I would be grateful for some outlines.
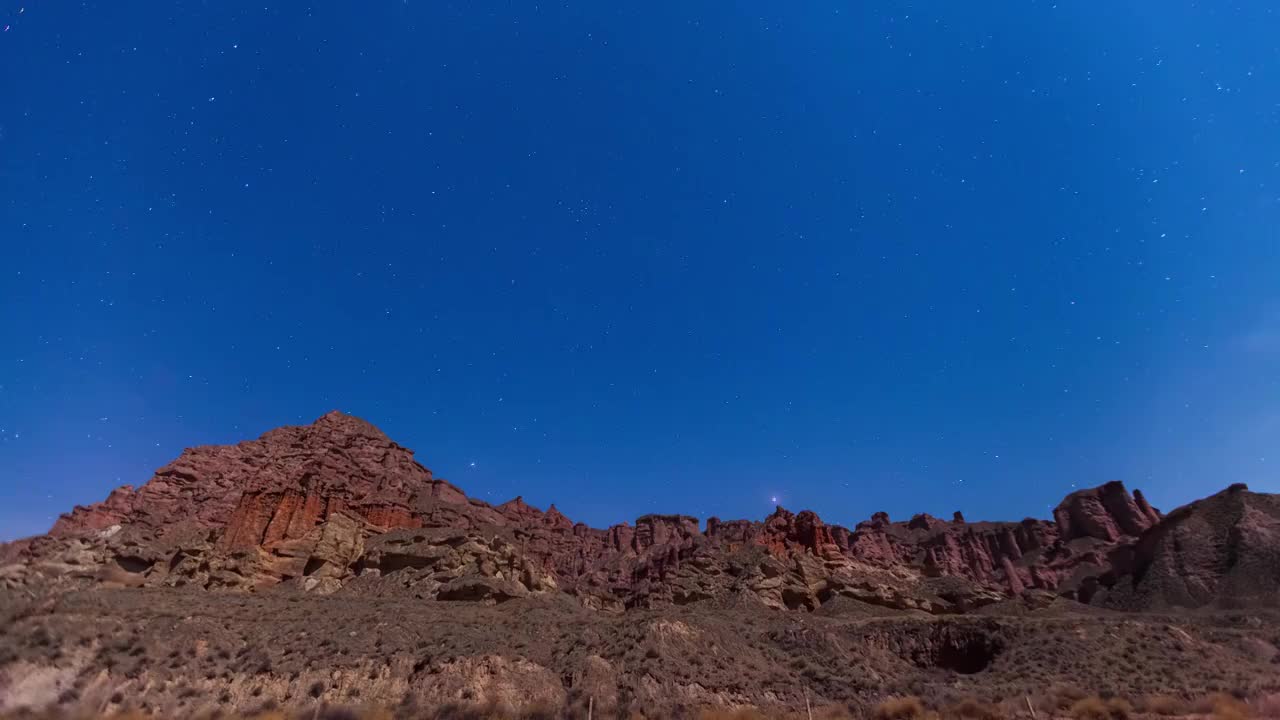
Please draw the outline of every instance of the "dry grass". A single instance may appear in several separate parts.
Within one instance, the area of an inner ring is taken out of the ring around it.
[[[1139,705],[1143,712],[1153,715],[1168,717],[1180,716],[1188,714],[1187,704],[1181,699],[1166,695],[1150,695],[1143,698]]]
[[[922,720],[927,717],[926,709],[920,699],[915,697],[897,697],[886,699],[874,707],[871,716],[872,720]]]
[[[1045,694],[1037,698],[1036,705],[1050,714],[1061,714],[1065,713],[1078,702],[1088,697],[1087,693],[1072,685],[1056,684],[1049,687]]]
[[[1246,720],[1253,717],[1252,709],[1244,702],[1229,695],[1219,694],[1214,697],[1212,708],[1212,717],[1216,720]]]
[[[1108,711],[1112,720],[1129,720],[1133,714],[1134,710],[1132,705],[1126,700],[1122,698],[1111,698],[1107,703]]]
[[[37,714],[26,710],[8,714],[0,713],[0,720],[185,720],[190,717],[199,720],[394,720],[406,718],[413,720],[559,720],[578,717],[557,709],[535,708],[517,712],[492,703],[449,704],[430,710],[412,711],[407,715],[383,707],[359,707],[353,708],[330,706],[309,709],[303,708],[288,711],[277,709],[241,714],[208,713],[186,714],[150,713],[129,709],[107,715],[52,709]],[[703,715],[698,717],[716,720],[771,720],[754,711],[736,711],[723,714]],[[644,716],[631,715],[629,720],[645,720]]]
[[[1052,718],[1068,717],[1072,720],[1140,720],[1151,717],[1177,717],[1193,715],[1199,720],[1260,720],[1280,718],[1280,693],[1260,696],[1249,702],[1219,692],[1190,703],[1167,695],[1149,695],[1140,700],[1137,711],[1124,699],[1087,696],[1075,700],[1067,710],[1048,714]],[[940,712],[930,711],[919,697],[889,697],[874,707],[868,717],[872,720],[1007,720],[1026,717],[1020,709],[1011,711],[997,704],[966,698],[947,706]],[[546,709],[516,713],[488,704],[446,706],[412,716],[426,720],[551,720],[580,716]],[[218,720],[380,720],[390,720],[403,716],[382,708],[343,709],[325,706],[317,715],[313,709],[294,712],[274,710],[240,716],[219,714]],[[803,710],[782,715],[769,714],[752,707],[703,709],[696,716],[697,720],[806,720]],[[0,714],[0,720],[99,720],[93,715],[70,714],[54,710],[41,713]],[[827,705],[813,708],[814,720],[846,720],[851,717],[843,705]],[[153,720],[161,716],[127,710],[111,716],[108,720]],[[645,716],[632,714],[630,720],[644,720]],[[1064,692],[1056,699],[1073,696],[1074,692]]]
[[[1006,716],[1004,710],[997,705],[984,703],[972,698],[966,698],[944,709],[942,714],[943,718],[959,720],[1005,720]]]
[[[754,708],[718,709],[705,709],[700,712],[698,716],[698,720],[767,720],[767,717]]]
[[[1105,702],[1096,696],[1091,696],[1080,699],[1071,705],[1069,713],[1072,720],[1111,720]]]
[[[1129,702],[1121,698],[1112,698],[1108,700],[1104,700],[1096,696],[1089,696],[1081,699],[1072,704],[1069,714],[1073,720],[1130,720],[1133,716],[1133,708]]]
[[[1216,693],[1197,700],[1193,705],[1193,710],[1197,713],[1208,715],[1215,720],[1247,720],[1254,717],[1252,710],[1247,703],[1226,693]]]

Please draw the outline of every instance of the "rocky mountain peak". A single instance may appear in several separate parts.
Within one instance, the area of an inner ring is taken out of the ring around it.
[[[59,519],[49,534],[0,555],[20,578],[62,577],[64,565],[49,562],[50,548],[88,547],[75,573],[131,583],[248,588],[284,583],[328,592],[347,586],[410,591],[421,597],[494,601],[543,592],[569,592],[588,608],[617,610],[746,594],[771,607],[814,609],[836,595],[893,608],[955,613],[1029,591],[1056,593],[1084,601],[1123,597],[1119,579],[1135,572],[1163,578],[1169,593],[1148,583],[1141,598],[1177,597],[1179,602],[1207,602],[1214,594],[1186,589],[1220,586],[1179,576],[1177,569],[1149,573],[1209,524],[1225,543],[1264,559],[1277,535],[1267,502],[1207,501],[1202,510],[1181,510],[1165,518],[1142,496],[1117,481],[1071,493],[1055,508],[1053,521],[967,522],[958,511],[949,522],[924,513],[896,522],[880,511],[852,529],[825,522],[812,510],[793,512],[779,506],[763,521],[708,519],[704,532],[694,516],[652,514],[602,530],[572,521],[552,504],[544,511],[517,497],[496,507],[472,498],[420,465],[409,451],[364,420],[333,410],[309,425],[282,427],[240,444],[189,448],[140,487],[122,486],[101,503],[77,508]],[[932,578],[946,578],[946,593],[932,589]],[[1234,487],[1220,497],[1254,497]],[[1188,558],[1179,567],[1200,567]]]
[[[338,410],[332,410],[319,418],[309,426],[314,431],[370,438],[389,442],[390,438],[374,425],[362,419]]]
[[[104,503],[77,507],[59,518],[50,533],[56,535],[75,535],[122,523],[135,523],[159,528],[177,524],[193,524],[204,527],[223,527],[232,522],[235,509],[249,502],[291,502],[281,499],[298,495],[311,498],[312,513],[320,498],[337,498],[385,516],[386,511],[407,511],[414,497],[431,490],[433,474],[414,460],[412,452],[394,443],[374,425],[355,417],[333,410],[309,425],[282,427],[266,432],[256,440],[231,445],[190,447],[138,489],[126,485],[113,492]]]

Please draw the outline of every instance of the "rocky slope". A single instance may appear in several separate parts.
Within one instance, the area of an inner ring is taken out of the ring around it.
[[[20,707],[84,710],[96,718],[136,708],[163,718],[212,717],[214,711],[248,713],[275,706],[292,709],[299,718],[352,716],[319,713],[320,709],[369,704],[396,710],[395,717],[418,720],[449,704],[492,702],[544,713],[526,717],[586,719],[589,703],[598,718],[699,718],[701,708],[755,706],[767,717],[803,718],[806,699],[815,707],[815,717],[870,717],[869,708],[887,696],[916,695],[936,708],[969,697],[1007,704],[1004,717],[1022,717],[1029,696],[1044,718],[1067,717],[1053,712],[1085,693],[1113,693],[1136,701],[1150,694],[1194,699],[1220,690],[1254,697],[1280,689],[1276,658],[1280,621],[1274,613],[1148,615],[1081,609],[1062,599],[1059,607],[993,612],[993,605],[974,615],[933,616],[884,611],[838,598],[814,614],[702,603],[608,614],[589,610],[564,595],[520,598],[496,605],[468,602],[425,602],[412,598],[267,592],[249,593],[160,588],[94,589],[67,593],[9,611],[0,601],[0,715]],[[434,717],[514,717],[440,712]],[[826,713],[847,707],[849,715]]]
[[[1244,578],[1277,568],[1276,498],[1237,488],[1165,517],[1117,481],[1071,494],[1054,510],[1054,519],[968,523],[958,513],[949,521],[922,514],[896,523],[880,512],[851,529],[823,522],[814,512],[779,509],[763,521],[708,519],[704,527],[687,515],[647,515],[603,530],[572,522],[553,506],[544,512],[516,498],[496,507],[469,497],[416,462],[412,453],[363,420],[332,411],[309,426],[276,428],[252,442],[188,449],[140,488],[121,487],[104,501],[63,515],[48,534],[0,549],[0,582],[13,586],[102,582],[133,586],[186,586],[256,590],[279,584],[321,594],[340,592],[494,602],[535,594],[565,593],[589,609],[615,611],[740,597],[773,608],[813,611],[838,597],[887,608],[935,614],[965,612],[1015,596],[1067,598],[1119,607],[1200,606],[1220,601],[1275,603],[1276,585],[1249,585]]]
[[[1047,520],[976,522],[919,515],[895,522],[882,512],[850,528],[823,522],[814,512],[779,509],[761,522],[653,514],[603,530],[516,499],[496,506],[469,498],[368,423],[335,411],[306,426],[281,428],[237,445],[188,449],[140,488],[121,487],[102,502],[68,512],[46,535],[0,546],[0,711],[53,706],[104,713],[138,707],[170,717],[201,711],[371,703],[409,708],[489,699],[522,708],[544,704],[576,717],[589,697],[598,717],[624,716],[638,709],[679,716],[708,705],[798,710],[810,699],[860,711],[887,694],[916,694],[942,702],[969,695],[1020,702],[1066,684],[1123,694],[1233,692],[1253,694],[1280,689],[1280,496],[1251,493],[1241,485],[1163,515],[1117,481],[1072,493]]]
[[[1181,507],[1143,534],[1136,544],[1119,548],[1113,556],[1112,571],[1101,576],[1098,598],[1110,607],[1133,609],[1215,606],[1233,608],[1277,606],[1280,602],[1280,496],[1253,493],[1240,483],[1212,496]]]

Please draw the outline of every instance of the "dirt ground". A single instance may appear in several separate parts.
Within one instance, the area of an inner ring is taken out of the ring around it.
[[[567,597],[514,600],[497,606],[384,598],[319,597],[283,591],[258,594],[99,588],[43,598],[11,593],[0,597],[0,709],[7,712],[47,710],[104,714],[133,710],[173,717],[279,709],[329,713],[337,707],[383,707],[408,718],[483,703],[512,712],[584,717],[589,704],[594,716],[696,717],[704,713],[758,712],[770,717],[817,708],[822,715],[869,717],[886,697],[919,698],[926,711],[951,707],[964,700],[1000,708],[1005,717],[1025,713],[1027,701],[1047,718],[1088,695],[1123,699],[1141,709],[1146,698],[1166,697],[1188,712],[1196,701],[1217,693],[1257,699],[1280,690],[1280,615],[1272,611],[1226,611],[1168,614],[1111,613],[1068,603],[1032,610],[1009,603],[978,616],[939,617],[885,612],[852,601],[814,613],[780,611],[746,605],[704,603],[614,614],[586,610]]]

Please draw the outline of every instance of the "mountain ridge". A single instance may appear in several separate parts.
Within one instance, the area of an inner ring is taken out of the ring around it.
[[[763,520],[706,518],[675,514],[648,514],[601,529],[570,520],[552,504],[544,511],[517,497],[496,506],[467,496],[461,488],[439,478],[373,424],[335,410],[306,425],[280,427],[238,444],[189,447],[140,487],[122,486],[99,503],[74,508],[56,521],[48,534],[7,546],[1,580],[11,584],[38,583],[66,577],[132,585],[188,585],[259,590],[279,584],[316,592],[397,591],[437,599],[463,597],[493,603],[533,594],[563,591],[589,608],[613,611],[745,596],[772,608],[815,610],[837,596],[892,609],[934,614],[964,612],[1029,593],[1101,605],[1134,563],[1142,538],[1166,517],[1118,480],[1069,493],[1055,508],[1052,519],[967,522],[958,511],[949,521],[921,513],[897,522],[881,511],[851,527],[826,523],[812,510],[793,512],[779,506]],[[1182,603],[1213,603],[1212,594],[1183,593]],[[59,554],[80,554],[73,563],[57,562]]]
[[[0,546],[0,712],[21,707],[120,712],[135,708],[169,717],[280,706],[315,715],[317,704],[396,706],[403,717],[422,717],[418,710],[490,702],[532,712],[549,705],[561,716],[697,716],[700,708],[763,708],[777,716],[832,702],[861,718],[884,696],[920,695],[936,708],[975,695],[1025,705],[1033,696],[1048,717],[1061,708],[1051,689],[1068,685],[1130,695],[1172,692],[1187,698],[1229,688],[1251,698],[1280,690],[1275,669],[1280,655],[1280,498],[1236,485],[1163,515],[1118,481],[1075,491],[1061,501],[1050,519],[969,522],[958,512],[947,521],[924,513],[896,521],[880,511],[850,527],[826,523],[815,511],[778,508],[761,521],[653,514],[595,529],[518,497],[497,505],[472,498],[419,463],[412,453],[363,420],[331,412],[310,425],[281,427],[235,445],[190,447],[141,486],[117,488],[102,502],[70,510],[44,535]]]

